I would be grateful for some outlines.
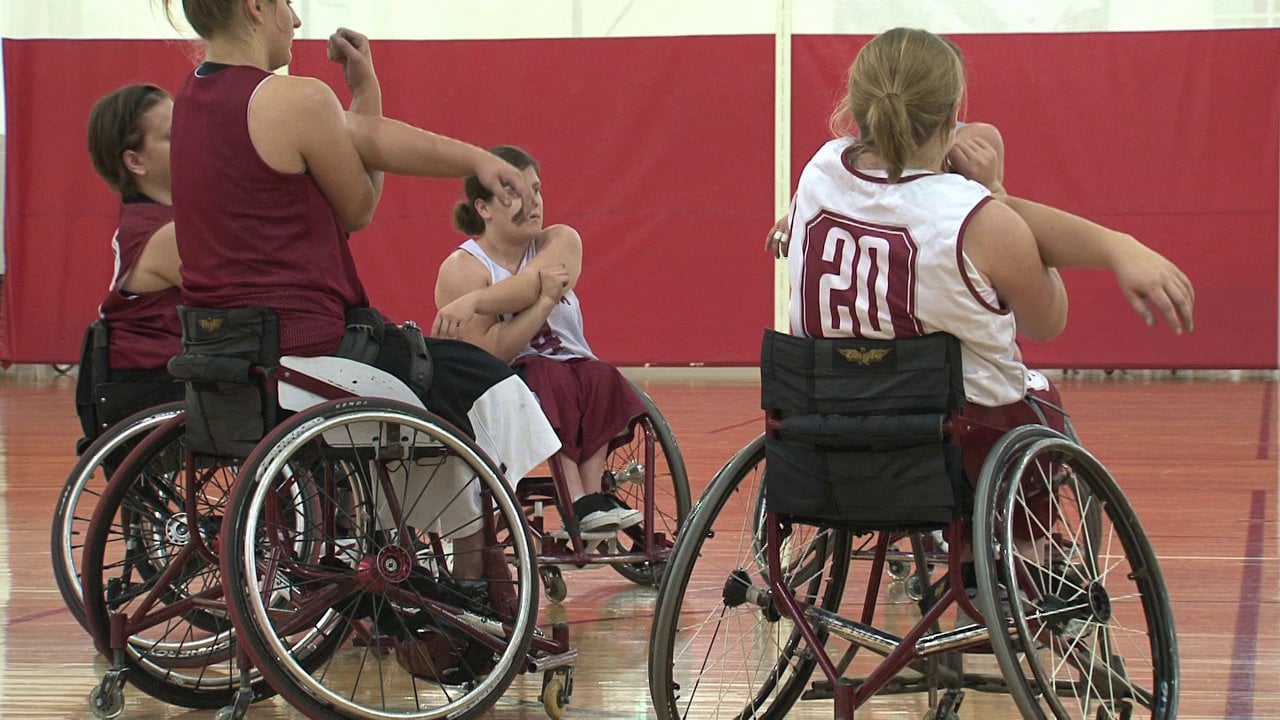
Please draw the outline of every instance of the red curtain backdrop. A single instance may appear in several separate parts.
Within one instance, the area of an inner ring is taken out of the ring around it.
[[[772,271],[758,241],[772,222],[773,39],[764,35],[672,38],[374,42],[373,49],[383,88],[385,114],[485,147],[501,144],[521,145],[541,162],[546,223],[567,223],[579,229],[584,241],[584,272],[577,289],[584,306],[587,338],[598,355],[620,365],[749,364],[757,361],[761,327],[770,322]],[[462,181],[387,178],[382,204],[371,228],[359,234],[355,252],[373,302],[396,317],[432,321],[435,274],[441,262],[465,237],[451,227],[452,208],[462,197]],[[321,43],[302,43],[295,53],[294,73],[323,77],[347,99],[339,67],[327,61]]]
[[[94,319],[109,282],[113,264],[111,245],[120,199],[94,172],[87,148],[87,119],[93,103],[101,96],[129,83],[150,82],[175,93],[192,66],[196,47],[188,43],[160,41],[85,40],[4,40],[6,107],[5,271],[0,322],[0,362],[70,363],[79,361],[79,347],[86,325]]]
[[[773,40],[772,36],[374,43],[388,115],[484,146],[520,144],[541,160],[548,221],[573,224],[585,238],[584,276],[579,287],[586,308],[588,337],[600,355],[619,364],[755,364],[760,330],[772,322],[772,268],[760,245],[772,220]],[[1027,344],[1031,362],[1048,367],[1276,367],[1280,30],[1147,33],[956,36],[970,67],[968,118],[998,124],[1008,147],[1008,186],[1012,192],[1065,208],[1134,234],[1184,267],[1197,285],[1197,331],[1186,338],[1143,328],[1107,274],[1080,270],[1066,274],[1073,306],[1068,331],[1053,344]],[[110,274],[116,198],[93,172],[85,148],[85,122],[93,99],[127,82],[150,80],[176,91],[193,64],[192,45],[162,41],[5,41],[7,124],[6,258],[0,360],[11,362],[72,362]],[[457,180],[390,178],[376,220],[352,242],[374,302],[398,319],[432,320],[435,269],[462,238],[450,225],[451,208],[462,194]],[[828,135],[825,124],[852,57],[867,37],[799,35],[793,39],[793,161],[796,172]],[[319,41],[298,42],[292,70],[344,86]]]
[[[1277,266],[1280,135],[1280,30],[1155,33],[1102,33],[951,36],[965,53],[970,94],[965,118],[997,124],[1006,142],[1006,186],[1012,194],[1054,205],[1134,235],[1181,266],[1196,286],[1196,332],[1179,338],[1163,328],[1147,329],[1128,305],[1109,272],[1076,270],[1063,273],[1071,303],[1068,329],[1051,343],[1023,343],[1029,362],[1040,367],[1269,368],[1277,367]],[[869,36],[802,36],[793,39],[793,178],[829,133],[825,123],[845,83],[850,62]]]

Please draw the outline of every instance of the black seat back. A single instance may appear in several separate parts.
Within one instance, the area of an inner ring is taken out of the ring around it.
[[[946,333],[897,340],[817,339],[796,337],[771,331],[765,331],[761,361],[762,407],[767,411],[766,468],[766,509],[804,520],[862,530],[928,530],[948,525],[968,504],[968,487],[963,479],[959,446],[947,435],[948,418],[965,404],[959,341]]]
[[[275,393],[267,384],[268,377],[279,365],[277,318],[269,308],[252,307],[223,310],[200,309],[178,306],[183,329],[184,353],[170,360],[169,371],[174,377],[187,383],[187,410],[186,441],[189,448],[199,453],[244,458],[275,424],[277,413]]]
[[[144,409],[182,399],[183,389],[164,368],[148,370],[117,370],[110,367],[110,329],[106,319],[99,319],[87,327],[83,342],[76,387],[76,409],[84,434],[77,444],[77,455],[81,454],[93,440],[118,422]]]

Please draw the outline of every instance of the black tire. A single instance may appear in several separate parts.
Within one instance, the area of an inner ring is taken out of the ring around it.
[[[80,625],[85,626],[79,563],[83,554],[84,538],[93,510],[106,487],[112,472],[139,441],[163,422],[183,411],[185,403],[175,402],[141,411],[121,421],[96,438],[84,451],[65,482],[56,505],[51,530],[50,547],[55,581],[67,607]]]
[[[472,718],[487,711],[525,666],[538,608],[538,577],[527,523],[519,502],[495,465],[466,436],[425,410],[393,401],[363,398],[325,403],[296,414],[269,434],[245,461],[223,527],[229,608],[249,658],[282,696],[313,720],[348,718]],[[430,476],[417,497],[458,497],[475,482],[481,483],[511,532],[504,533],[508,546],[495,548],[515,572],[515,607],[506,613],[497,604],[464,599],[450,582],[447,553],[425,560],[405,542],[409,507],[399,516],[391,512],[394,529],[380,515],[380,490],[408,477],[410,466],[424,468]],[[469,676],[466,685],[411,672],[399,662],[402,645],[428,632],[466,645],[454,677]],[[293,656],[294,634],[303,630],[324,636],[347,637],[358,625],[367,637],[366,648],[345,648],[318,664],[301,663]],[[470,476],[462,490],[445,492],[431,484],[446,461],[465,462]],[[315,497],[323,512],[299,525],[284,499]],[[502,650],[477,650],[476,627],[498,639]],[[350,489],[350,501],[339,498],[338,487]],[[397,459],[388,456],[412,448]]]
[[[116,611],[132,612],[151,595],[161,609],[201,591],[217,592],[221,584],[216,560],[210,553],[191,552],[178,572],[178,581],[159,591],[154,584],[188,544],[173,540],[174,534],[190,529],[183,490],[186,486],[185,417],[177,414],[142,439],[122,463],[100,499],[85,540],[82,582],[86,626],[99,651],[111,658],[109,613]],[[165,703],[198,709],[217,709],[232,702],[241,677],[235,658],[235,637],[222,610],[201,605],[131,636],[122,654],[128,682]],[[208,517],[220,512],[218,495],[227,492],[235,475],[233,469],[211,466],[197,515]],[[198,520],[195,524],[208,546],[216,548],[216,527]],[[271,689],[259,680],[252,685],[256,699],[272,695]]]
[[[626,477],[626,468],[645,465],[646,431],[651,431],[656,441],[654,467],[645,469],[654,476],[655,533],[662,533],[660,549],[669,550],[673,545],[680,529],[690,510],[691,500],[687,472],[678,443],[666,419],[648,394],[632,383],[632,388],[648,408],[647,417],[635,425],[632,440],[608,453],[605,466],[606,484],[610,478]],[[614,570],[632,582],[644,586],[658,586],[668,562],[651,562],[610,565]],[[636,509],[645,508],[645,489],[643,483],[625,482],[610,488],[619,499]],[[622,532],[630,540],[630,551],[643,551],[645,544],[645,529],[642,522]]]
[[[1171,606],[1155,553],[1130,504],[1110,474],[1091,454],[1064,436],[1046,428],[1032,426],[1011,430],[995,447],[983,468],[976,498],[974,534],[979,608],[987,618],[995,654],[1017,705],[1025,718],[1060,718],[1126,717],[1133,712],[1160,720],[1176,717],[1180,682],[1177,642]],[[1034,517],[1018,508],[1039,507],[1047,499],[1047,512]]]
[[[738,453],[717,475],[691,512],[677,544],[658,595],[649,649],[650,694],[660,719],[710,716],[767,719],[785,718],[803,691],[817,659],[793,623],[774,614],[772,600],[762,605],[740,597],[748,585],[758,591],[768,589],[756,542],[743,542],[743,536],[753,534],[755,499],[764,474],[764,438],[759,438]],[[835,612],[843,594],[851,548],[848,533],[795,525],[782,551],[784,569],[799,600]],[[717,673],[708,677],[708,688],[724,677],[736,678],[731,688],[699,691],[702,669]],[[701,620],[712,627],[689,633],[681,622]],[[815,627],[819,639],[825,643],[826,632]],[[741,690],[741,696],[730,697],[731,690]],[[730,669],[721,663],[741,663]]]

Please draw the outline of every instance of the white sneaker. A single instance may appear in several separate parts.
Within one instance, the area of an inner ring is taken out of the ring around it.
[[[616,507],[609,512],[619,529],[629,528],[642,522],[643,518],[643,513],[639,510],[631,508],[624,502],[615,496],[611,495],[605,495],[605,498]]]
[[[583,533],[607,530],[616,530],[619,524],[614,513],[615,505],[610,501],[609,496],[598,493],[593,493],[581,497],[573,501],[573,510],[578,517],[579,531]]]

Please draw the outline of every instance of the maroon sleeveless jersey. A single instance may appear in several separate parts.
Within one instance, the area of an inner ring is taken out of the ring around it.
[[[160,228],[173,220],[173,209],[143,196],[134,196],[122,203],[117,231],[113,243],[115,270],[108,294],[99,307],[100,316],[107,321],[109,328],[109,360],[111,368],[117,370],[147,370],[165,367],[169,359],[182,351],[181,328],[176,310],[181,298],[181,290],[175,288],[140,294],[129,294],[121,288],[124,279],[130,273],[152,235]]]
[[[263,161],[250,140],[247,109],[253,93],[270,74],[254,67],[205,64],[189,77],[175,101],[172,125],[171,175],[179,252],[182,257],[183,303],[193,307],[217,309],[257,306],[272,308],[278,316],[281,354],[318,355],[334,353],[344,333],[345,309],[367,305],[366,295],[357,275],[346,232],[329,201],[310,175],[276,172]]]

